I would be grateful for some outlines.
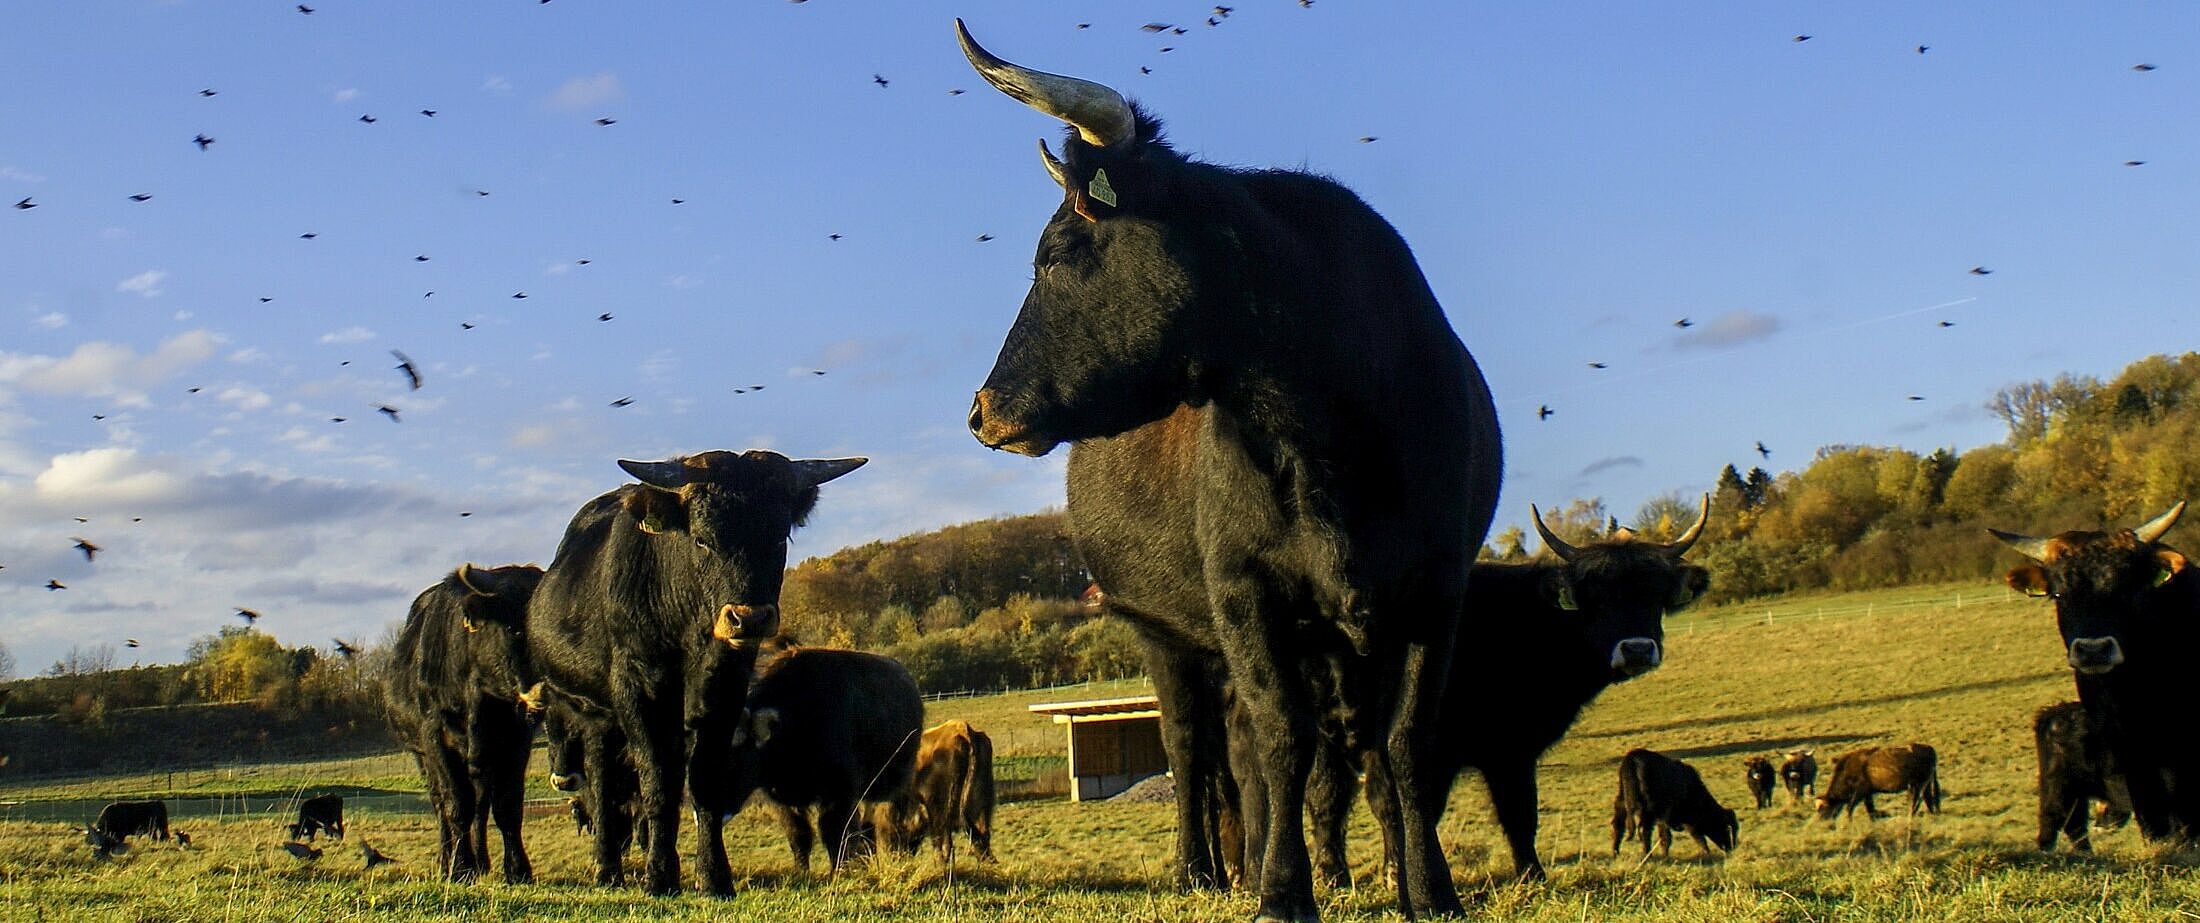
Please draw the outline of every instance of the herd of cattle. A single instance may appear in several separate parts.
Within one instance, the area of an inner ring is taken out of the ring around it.
[[[1537,878],[1535,763],[1604,687],[1655,669],[1663,659],[1661,618],[1704,592],[1706,571],[1683,560],[1709,513],[1669,544],[1620,533],[1576,548],[1535,523],[1556,561],[1535,565],[1475,564],[1496,508],[1503,456],[1492,394],[1397,231],[1341,184],[1301,171],[1226,168],[1184,157],[1163,138],[1160,121],[1105,85],[1010,64],[982,48],[958,22],[964,54],[990,85],[1069,126],[1059,157],[1042,141],[1042,164],[1064,195],[1040,237],[1032,285],[967,418],[982,445],[1034,457],[1066,444],[1071,535],[1114,615],[1143,637],[1177,796],[1176,876],[1187,886],[1247,885],[1262,920],[1317,921],[1314,877],[1343,874],[1342,820],[1363,776],[1405,917],[1463,912],[1435,827],[1457,775],[1479,769],[1521,876]],[[982,810],[955,801],[982,788],[983,738],[951,724],[934,731],[959,754],[933,758],[944,780],[912,782],[922,710],[906,672],[881,657],[801,649],[758,667],[759,650],[775,635],[788,536],[818,500],[818,486],[864,463],[714,451],[664,462],[620,462],[637,480],[583,506],[548,567],[461,568],[417,599],[400,644],[388,702],[442,817],[441,867],[457,878],[485,869],[489,818],[503,831],[506,878],[530,877],[518,838],[519,792],[535,712],[550,724],[554,768],[595,840],[598,881],[618,884],[626,844],[641,839],[649,892],[676,891],[681,796],[694,806],[696,872],[706,893],[732,891],[721,826],[758,789],[780,808],[799,858],[821,831],[836,864],[850,832],[904,822],[933,836],[967,821],[984,850]],[[2127,808],[2149,839],[2200,834],[2200,741],[2175,710],[2190,688],[2178,671],[2200,632],[2200,581],[2159,541],[2183,504],[2135,530],[1999,537],[2028,558],[2010,585],[2054,600],[2080,703],[2041,716],[2042,843],[2059,830],[2084,847],[2084,804],[2096,799]],[[1713,846],[1732,848],[1740,825],[1686,765],[1640,750],[1623,758],[1613,841],[1679,828]],[[1938,810],[1937,754],[1919,744],[1842,754],[1815,806],[1828,818],[1889,791]],[[1814,784],[1816,759],[1805,751],[1782,768],[1792,792]]]

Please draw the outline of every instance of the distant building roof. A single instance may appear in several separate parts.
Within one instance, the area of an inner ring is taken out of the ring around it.
[[[1114,719],[1159,716],[1158,697],[1153,694],[1128,697],[1067,702],[1033,704],[1027,707],[1030,713],[1052,715],[1058,723],[1066,723],[1074,720],[1106,717]]]

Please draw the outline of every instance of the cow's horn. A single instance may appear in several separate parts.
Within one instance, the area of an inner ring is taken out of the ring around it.
[[[1536,506],[1531,503],[1531,517],[1539,535],[1547,547],[1562,560],[1571,561],[1578,553],[1576,549],[1559,538],[1549,530],[1540,517],[1540,513]]]
[[[798,483],[804,490],[835,479],[855,470],[867,463],[868,457],[848,457],[831,459],[801,459],[793,462]]]
[[[486,597],[495,597],[495,593],[484,590],[472,581],[472,566],[470,562],[461,564],[455,574],[459,582],[470,592],[476,595]]]
[[[2035,562],[2046,562],[2049,552],[2049,540],[1988,528],[1990,534],[2007,546]]]
[[[2152,543],[2156,541],[2172,527],[2180,517],[2186,505],[2185,501],[2181,500],[2172,507],[2154,519],[2135,529],[2134,534],[2141,543]]]
[[[959,17],[956,22],[959,43],[973,67],[994,87],[1029,106],[1074,126],[1084,141],[1098,147],[1108,147],[1133,136],[1134,120],[1130,106],[1117,91],[1095,82],[1033,70],[1002,60],[976,43]]]
[[[1665,546],[1667,555],[1677,558],[1685,554],[1700,537],[1707,523],[1710,498],[1710,494],[1706,493],[1702,496],[1698,520],[1674,541]]]
[[[617,463],[624,470],[645,484],[666,489],[677,489],[690,483],[690,469],[679,461],[658,461],[652,462],[621,459]]]
[[[1069,184],[1067,168],[1052,152],[1045,139],[1041,138],[1038,142],[1039,151],[1042,155],[1043,163],[1047,171],[1057,184],[1067,188]]]

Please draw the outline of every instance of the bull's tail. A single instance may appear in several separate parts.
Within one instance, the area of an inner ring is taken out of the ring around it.
[[[967,827],[973,847],[982,861],[994,861],[990,844],[990,829],[996,801],[993,770],[993,748],[988,735],[981,731],[972,730],[971,756],[962,787],[961,803],[957,807],[957,814]]]
[[[1932,814],[1940,814],[1943,792],[1937,774],[1937,758],[1929,771],[1927,787],[1927,806]]]

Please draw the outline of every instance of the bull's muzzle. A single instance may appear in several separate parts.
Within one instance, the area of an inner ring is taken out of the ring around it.
[[[580,788],[584,778],[583,773],[558,773],[554,772],[549,775],[550,783],[554,789],[563,792],[575,792]]]
[[[2070,645],[2067,656],[2069,664],[2080,673],[2094,675],[2106,673],[2122,663],[2126,659],[2115,637],[2075,638]]]
[[[1662,649],[1658,641],[1652,638],[1625,638],[1613,647],[1611,662],[1612,669],[1623,676],[1631,678],[1655,670],[1662,662]]]
[[[1055,443],[1039,438],[1023,425],[1010,421],[995,408],[1000,396],[992,388],[976,391],[967,422],[974,437],[987,447],[1033,457],[1043,456],[1054,448]]]
[[[780,624],[779,610],[775,604],[753,606],[729,604],[721,607],[714,624],[712,637],[727,643],[736,649],[741,649],[755,642],[775,636],[778,632]]]

